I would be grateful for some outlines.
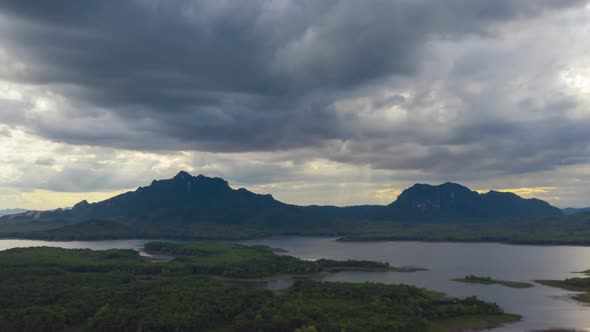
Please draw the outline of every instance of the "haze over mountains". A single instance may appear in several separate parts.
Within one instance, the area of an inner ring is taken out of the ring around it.
[[[4,209],[0,210],[0,217],[6,215],[16,214],[25,212],[28,210],[24,209],[16,208],[14,209]]]
[[[590,211],[590,207],[581,208],[577,208],[570,207],[562,209],[562,211],[565,215],[569,215],[574,214],[579,212]]]
[[[454,182],[437,185],[417,184],[403,191],[397,200],[386,206],[370,205],[345,207],[323,206],[300,206],[288,204],[276,200],[270,195],[257,194],[244,189],[232,189],[226,181],[220,178],[212,178],[201,175],[193,176],[181,170],[173,179],[155,180],[148,186],[92,204],[85,201],[78,203],[69,210],[33,211],[3,217],[4,220],[75,220],[108,219],[166,221],[190,223],[194,222],[257,223],[264,221],[283,223],[302,219],[315,221],[328,220],[444,220],[453,218],[486,220],[505,218],[529,218],[562,215],[561,210],[540,199],[525,199],[512,193],[491,191],[484,194],[480,194]]]

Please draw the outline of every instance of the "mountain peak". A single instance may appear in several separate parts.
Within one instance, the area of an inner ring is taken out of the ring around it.
[[[196,185],[215,187],[216,185],[220,188],[229,188],[229,183],[222,178],[216,177],[208,177],[204,175],[200,174],[196,176],[193,176],[189,173],[185,171],[181,170],[177,175],[173,177],[173,181],[174,180],[189,184],[192,183]]]
[[[82,200],[84,201],[81,201],[73,206],[72,209],[74,209],[86,207],[90,205],[88,201],[86,200]]]
[[[174,179],[180,179],[186,181],[192,178],[192,175],[189,173],[183,170],[182,170],[174,176]]]
[[[421,183],[417,183],[410,187],[406,189],[401,193],[400,197],[414,197],[412,198],[427,196],[454,196],[454,193],[461,193],[472,196],[471,195],[477,194],[471,190],[463,185],[451,182],[447,182],[442,184],[436,185],[425,184]]]
[[[118,195],[102,201],[90,204],[86,201],[79,202],[69,211],[45,213],[41,217],[80,219],[85,220],[95,218],[127,218],[131,220],[163,220],[190,221],[195,220],[211,222],[216,221],[228,221],[237,222],[268,213],[267,211],[283,208],[284,204],[274,200],[271,196],[255,194],[245,189],[237,190],[232,189],[227,181],[218,177],[208,177],[203,175],[193,176],[185,171],[180,171],[172,179],[154,180],[149,186],[140,187],[136,190]]]
[[[543,201],[534,199],[525,199],[513,193],[495,191],[491,190],[484,194],[480,194],[462,185],[450,182],[438,185],[416,184],[405,190],[399,195],[397,200],[389,205],[401,215],[408,217],[450,217],[483,218],[524,217],[529,217],[549,215],[558,215],[562,213],[556,208]]]
[[[470,191],[471,191],[469,188],[463,185],[457,183],[451,182],[446,182],[437,186],[439,187],[456,189],[460,189],[464,190],[466,189]]]
[[[270,195],[262,195],[251,192],[244,188],[234,189],[223,178],[200,175],[194,176],[185,171],[181,171],[171,179],[155,180],[148,186],[139,188],[135,191],[124,193],[100,202],[92,203],[83,200],[68,211],[35,211],[13,216],[12,219],[71,219],[84,220],[95,219],[148,220],[153,221],[157,220],[191,222],[229,222],[233,223],[256,222],[263,220],[291,220],[305,218],[312,220],[350,219],[367,220],[371,218],[397,220],[416,220],[421,219],[442,220],[458,218],[475,219],[512,218],[524,218],[561,215],[561,211],[545,202],[540,200],[521,198],[515,194],[491,191],[485,194],[480,194],[460,184],[449,182],[437,185],[417,184],[404,190],[398,197],[396,201],[387,206],[370,206],[359,208],[305,207],[286,204],[276,200]]]

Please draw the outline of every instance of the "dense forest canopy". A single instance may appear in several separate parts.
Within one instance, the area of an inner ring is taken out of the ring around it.
[[[423,289],[404,285],[336,283],[301,280],[280,294],[258,289],[230,287],[206,276],[213,274],[243,278],[284,272],[297,273],[317,269],[320,264],[286,256],[274,255],[268,247],[249,247],[225,243],[175,244],[151,243],[147,248],[180,256],[170,262],[158,263],[145,261],[134,250],[109,250],[99,251],[42,247],[34,248],[16,248],[0,252],[0,331],[284,331],[425,331],[445,327],[445,320],[467,318],[479,320],[483,325],[493,322],[515,320],[519,317],[505,314],[497,305],[483,302],[475,298],[449,299]]]

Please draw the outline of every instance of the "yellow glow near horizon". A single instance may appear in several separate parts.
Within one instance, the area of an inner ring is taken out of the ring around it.
[[[45,190],[35,190],[27,192],[4,194],[0,194],[0,208],[21,208],[37,210],[48,210],[57,208],[70,207],[84,199],[92,203],[106,199],[131,190],[126,190],[122,190],[107,192],[57,192]]]
[[[523,187],[519,188],[514,188],[496,189],[492,189],[500,192],[511,192],[517,195],[524,197],[530,198],[537,194],[547,194],[557,189],[557,187]],[[485,193],[491,190],[477,189],[479,190],[474,190],[480,193]],[[554,198],[556,197],[551,197]]]
[[[373,191],[373,196],[378,199],[382,201],[391,202],[397,199],[397,197],[401,194],[402,190],[398,189],[381,189]]]

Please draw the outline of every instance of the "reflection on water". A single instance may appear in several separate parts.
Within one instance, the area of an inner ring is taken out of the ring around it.
[[[535,279],[560,279],[575,276],[569,272],[590,269],[590,247],[554,246],[527,246],[486,243],[435,243],[413,242],[374,242],[362,243],[338,242],[328,238],[284,237],[242,242],[248,244],[262,244],[287,250],[287,254],[306,259],[357,259],[385,261],[394,266],[420,266],[430,270],[411,273],[381,272],[342,272],[331,274],[321,279],[330,281],[404,283],[444,292],[453,296],[463,297],[475,295],[484,300],[496,302],[508,312],[524,315],[523,321],[496,329],[493,331],[526,331],[559,327],[590,331],[590,307],[570,299],[571,292],[536,284],[533,288],[514,289],[496,285],[485,285],[458,283],[448,280],[470,274],[489,276],[499,279],[528,282]],[[49,246],[68,248],[87,248],[97,250],[115,248],[139,250],[144,257],[150,255],[141,251],[145,243],[153,240],[121,240],[56,242],[25,240],[0,240],[0,250],[16,247]],[[295,282],[291,277],[272,281],[251,283],[231,282],[227,284],[245,287],[257,287],[275,290],[285,288]],[[170,257],[158,257],[164,260]]]

